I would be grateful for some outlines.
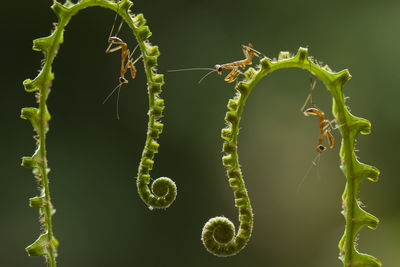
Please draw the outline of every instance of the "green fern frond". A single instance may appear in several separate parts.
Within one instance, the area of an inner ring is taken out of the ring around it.
[[[54,1],[51,8],[58,17],[58,22],[50,36],[33,40],[33,50],[44,52],[44,63],[37,77],[32,80],[26,79],[23,84],[27,92],[36,92],[38,107],[22,108],[20,117],[30,121],[36,133],[37,148],[32,157],[23,157],[22,166],[33,168],[33,172],[40,186],[40,196],[30,198],[30,206],[39,208],[43,232],[35,242],[26,248],[30,256],[44,255],[51,267],[56,266],[56,261],[58,241],[54,237],[51,219],[55,212],[51,202],[48,175],[49,171],[46,153],[46,134],[49,129],[50,114],[47,108],[46,102],[50,92],[51,83],[54,78],[52,71],[52,64],[59,48],[63,41],[63,33],[72,16],[82,9],[93,6],[105,7],[118,13],[125,21],[131,29],[138,42],[144,63],[147,80],[149,97],[149,122],[146,142],[139,168],[137,183],[140,196],[150,207],[163,208],[168,207],[174,200],[176,196],[176,186],[172,180],[164,177],[158,179],[153,183],[152,188],[155,195],[148,189],[149,177],[149,171],[152,167],[154,155],[158,150],[159,145],[156,141],[163,130],[163,125],[160,121],[164,107],[164,101],[160,98],[161,88],[164,83],[162,74],[156,73],[157,59],[160,54],[157,46],[152,46],[148,40],[151,33],[142,14],[134,16],[130,11],[133,2],[127,0],[123,0],[117,3],[105,0],[82,0],[75,4],[69,1],[64,4]]]
[[[374,230],[380,220],[362,210],[357,201],[358,190],[361,182],[367,178],[371,181],[377,181],[380,172],[374,167],[358,162],[354,150],[354,142],[358,133],[369,134],[371,125],[369,121],[353,116],[346,107],[342,90],[344,83],[352,78],[347,69],[337,73],[331,71],[329,67],[317,63],[309,56],[306,48],[300,48],[294,57],[287,52],[281,52],[276,60],[271,60],[266,57],[260,60],[260,65],[257,70],[251,68],[245,72],[245,79],[237,84],[235,97],[228,102],[228,111],[225,117],[228,126],[222,130],[222,137],[224,141],[223,150],[225,154],[223,158],[223,164],[227,169],[227,175],[229,179],[229,183],[234,192],[235,198],[235,204],[239,209],[239,230],[235,237],[235,230],[232,222],[223,217],[217,217],[210,220],[203,228],[202,240],[208,251],[218,256],[228,256],[233,255],[240,251],[248,241],[251,234],[253,218],[251,206],[238,161],[237,148],[237,139],[240,120],[247,98],[259,80],[276,70],[288,68],[299,68],[309,71],[323,82],[332,94],[333,100],[333,106],[332,110],[342,136],[342,140],[340,152],[341,168],[347,179],[346,187],[343,196],[343,214],[346,220],[345,232],[339,244],[340,258],[343,262],[345,267],[372,266],[381,266],[380,261],[369,255],[359,253],[355,247],[355,241],[358,233],[365,225]]]

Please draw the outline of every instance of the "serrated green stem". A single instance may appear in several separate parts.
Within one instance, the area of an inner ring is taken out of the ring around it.
[[[35,242],[26,248],[30,256],[44,255],[48,261],[49,266],[55,267],[58,242],[54,236],[51,217],[55,213],[51,203],[49,186],[47,157],[46,152],[46,136],[50,115],[47,109],[46,101],[50,91],[51,82],[54,77],[51,71],[51,67],[59,47],[63,41],[63,31],[73,15],[86,7],[97,6],[108,8],[119,14],[132,30],[134,35],[138,42],[144,63],[149,92],[149,117],[148,132],[145,147],[141,161],[139,169],[140,177],[146,176],[153,163],[152,159],[157,151],[159,145],[156,141],[161,133],[163,125],[160,121],[164,107],[164,102],[159,96],[163,82],[163,75],[156,73],[157,59],[160,53],[157,46],[153,46],[147,41],[151,33],[142,14],[135,16],[129,10],[133,3],[128,0],[123,0],[118,2],[103,0],[83,0],[75,4],[67,0],[64,5],[56,1],[53,2],[52,8],[59,20],[50,36],[34,40],[33,49],[37,51],[43,51],[45,55],[44,65],[37,77],[33,80],[25,79],[24,84],[26,92],[37,92],[38,108],[23,108],[20,115],[24,119],[29,119],[38,135],[38,147],[33,157],[24,157],[22,165],[34,169],[35,176],[41,185],[41,196],[29,199],[31,207],[39,207],[43,222],[43,232]],[[159,208],[169,206],[176,197],[176,187],[173,181],[168,178],[163,177],[156,180],[152,186],[155,196],[149,191],[147,179],[138,180],[138,186],[140,195],[148,205]],[[150,199],[143,197],[143,190],[147,195]]]
[[[339,244],[340,252],[340,257],[345,267],[381,266],[380,262],[374,257],[364,254],[360,254],[355,247],[355,240],[360,229],[364,226],[375,228],[378,222],[377,218],[362,210],[358,205],[357,196],[360,182],[366,178],[376,182],[380,172],[376,168],[361,163],[355,158],[354,145],[356,135],[360,132],[367,135],[370,131],[370,124],[367,120],[353,116],[347,109],[342,91],[343,84],[352,77],[347,70],[335,73],[330,70],[328,66],[321,66],[310,59],[306,48],[300,48],[296,56],[291,56],[286,52],[281,52],[277,60],[271,60],[265,57],[260,62],[260,66],[257,71],[251,68],[246,72],[244,81],[239,82],[236,87],[237,93],[235,97],[229,100],[227,113],[225,119],[229,126],[222,131],[222,138],[225,140],[223,150],[226,154],[223,158],[223,164],[227,167],[229,182],[235,194],[235,203],[238,199],[237,192],[240,190],[246,193],[246,208],[251,211],[250,204],[239,167],[237,152],[237,139],[240,119],[248,96],[259,80],[276,70],[290,68],[300,68],[308,71],[320,79],[327,87],[332,94],[333,102],[332,111],[342,137],[342,144],[340,152],[341,167],[347,179],[345,191],[342,197],[343,201],[343,212],[346,222],[345,232]],[[203,243],[210,252],[218,256],[235,255],[244,245],[240,246],[234,245],[238,241],[239,233],[233,241],[233,224],[226,218],[219,217],[209,220],[203,230]],[[240,228],[242,229],[243,221],[242,205],[236,205],[239,209]],[[231,168],[237,168],[238,175],[232,176]],[[245,242],[249,239],[251,232],[251,226],[250,231],[246,233]],[[248,221],[252,223],[252,216]],[[220,238],[221,236],[230,238]]]
[[[215,217],[209,220],[203,228],[202,235],[202,241],[207,250],[214,255],[222,257],[231,256],[237,254],[247,243],[250,238],[253,226],[253,213],[243,177],[238,160],[237,145],[239,128],[239,124],[243,110],[248,94],[241,94],[237,99],[231,100],[235,108],[228,106],[231,111],[227,113],[225,119],[228,124],[227,128],[223,129],[222,133],[222,137],[225,141],[223,146],[223,150],[226,154],[223,158],[223,165],[226,167],[230,185],[234,192],[235,200],[235,205],[239,211],[239,220],[240,224],[236,236],[233,223],[228,219],[222,216]]]
[[[43,160],[43,163],[40,168],[41,175],[42,179],[42,186],[44,190],[45,205],[40,209],[44,209],[44,216],[48,238],[49,245],[48,248],[49,251],[48,256],[48,262],[50,267],[56,267],[56,249],[52,242],[54,238],[53,234],[52,219],[52,206],[51,202],[49,184],[47,172],[48,166],[47,167],[46,138],[46,126],[47,122],[46,115],[46,96],[41,94],[39,105],[39,116],[41,123],[39,123],[39,132],[40,152],[40,156]]]

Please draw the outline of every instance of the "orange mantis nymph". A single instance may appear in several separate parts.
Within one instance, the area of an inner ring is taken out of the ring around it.
[[[251,65],[253,60],[254,56],[258,56],[262,54],[254,49],[251,43],[247,46],[242,44],[242,50],[245,56],[245,59],[240,60],[229,63],[221,64],[217,64],[212,68],[191,68],[187,69],[169,70],[168,72],[186,71],[191,70],[212,70],[202,77],[199,81],[199,83],[206,77],[211,73],[216,72],[221,76],[223,69],[227,69],[232,71],[224,79],[227,83],[231,83],[235,81],[241,73],[240,68],[244,69],[247,65]]]
[[[236,80],[241,72],[240,72],[239,68],[245,69],[246,65],[251,65],[255,52],[251,43],[250,42],[248,46],[242,45],[242,50],[245,56],[245,59],[232,62],[233,63],[228,63],[219,65],[219,64],[215,65],[214,68],[220,76],[222,73],[223,68],[224,69],[228,69],[232,71],[225,77],[224,81],[228,82],[226,83],[231,83]]]
[[[127,84],[128,80],[125,77],[125,73],[130,69],[131,78],[135,80],[136,74],[136,68],[134,65],[142,56],[141,54],[137,59],[133,61],[133,55],[136,50],[138,46],[138,44],[131,53],[129,49],[127,44],[122,39],[117,36],[122,26],[123,20],[121,23],[114,37],[112,35],[118,12],[115,17],[114,23],[110,32],[108,40],[109,45],[105,52],[108,54],[116,51],[121,50],[121,65],[120,72],[119,83],[104,100],[103,104],[107,101],[116,90],[118,90],[117,95],[117,117],[119,120],[119,112],[118,110],[120,90],[123,84]],[[111,46],[116,45],[115,48]],[[126,60],[126,65],[125,63]]]
[[[312,92],[314,89],[316,84],[316,80],[312,80],[312,78],[311,77],[310,86],[310,92],[304,104],[300,110],[307,116],[309,115],[313,115],[318,116],[319,120],[319,130],[318,143],[316,148],[317,152],[321,153],[327,149],[328,148],[321,144],[326,136],[330,148],[333,148],[334,144],[334,138],[330,131],[333,127],[332,126],[331,121],[325,119],[325,115],[323,111],[321,110],[313,103],[312,98]],[[309,101],[315,107],[305,109],[305,107]]]

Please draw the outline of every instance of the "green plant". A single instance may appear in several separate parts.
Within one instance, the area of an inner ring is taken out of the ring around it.
[[[153,194],[148,187],[150,180],[149,172],[152,168],[154,155],[158,150],[159,145],[156,141],[164,128],[161,122],[164,101],[160,98],[161,88],[164,83],[162,74],[156,74],[157,59],[160,54],[157,46],[152,46],[147,39],[152,35],[142,14],[134,15],[129,11],[133,3],[128,0],[123,0],[117,3],[105,0],[83,0],[74,5],[70,0],[63,5],[55,0],[51,8],[57,16],[59,20],[50,36],[33,40],[33,50],[43,52],[45,57],[41,71],[34,80],[27,79],[23,82],[26,92],[36,92],[36,97],[38,104],[38,108],[31,107],[22,109],[21,118],[30,120],[37,135],[33,138],[37,141],[37,148],[32,157],[23,157],[22,166],[33,168],[33,173],[40,187],[40,196],[30,198],[30,206],[39,208],[43,232],[37,240],[25,249],[30,256],[44,255],[50,266],[56,266],[56,259],[58,242],[54,236],[52,225],[52,217],[55,211],[51,203],[48,174],[49,170],[46,152],[46,134],[49,129],[50,114],[47,108],[46,101],[50,92],[51,82],[54,78],[52,71],[52,63],[63,40],[63,31],[73,15],[82,9],[93,6],[105,7],[118,13],[125,21],[131,29],[138,42],[143,59],[147,79],[149,98],[149,117],[147,137],[139,167],[137,182],[138,192],[145,203],[152,208],[166,208],[173,202],[176,196],[176,186],[171,179],[164,177],[155,180],[152,185]]]
[[[342,137],[340,154],[341,168],[347,179],[346,187],[342,197],[343,203],[343,212],[346,222],[345,232],[339,244],[340,258],[346,266],[382,266],[375,257],[360,253],[355,249],[356,238],[363,225],[373,229],[378,225],[378,219],[360,208],[357,198],[360,182],[366,178],[372,181],[377,181],[380,172],[375,168],[361,163],[357,160],[354,150],[354,142],[358,133],[369,134],[371,125],[367,120],[353,116],[347,109],[342,91],[343,84],[351,78],[347,69],[334,74],[327,66],[322,66],[309,57],[307,49],[301,47],[295,57],[286,52],[281,52],[277,60],[271,60],[265,57],[261,61],[257,70],[250,68],[245,74],[245,79],[237,84],[235,97],[229,100],[226,116],[227,127],[223,129],[221,134],[224,141],[223,150],[223,164],[226,168],[229,183],[234,192],[235,205],[239,210],[239,229],[236,234],[234,224],[224,217],[216,217],[209,220],[203,228],[202,239],[207,250],[218,256],[229,256],[238,253],[247,243],[252,233],[253,221],[253,213],[238,159],[237,145],[240,120],[247,98],[259,80],[275,70],[287,68],[300,68],[308,71],[323,81],[333,96],[332,111]],[[63,32],[71,17],[82,9],[93,6],[101,6],[112,10],[120,15],[131,29],[138,42],[143,59],[149,94],[149,118],[147,136],[137,174],[137,186],[139,195],[150,209],[157,208],[167,208],[176,198],[176,186],[171,179],[164,177],[155,180],[150,191],[150,174],[159,145],[157,140],[163,129],[161,120],[165,102],[160,98],[161,88],[164,83],[164,75],[156,73],[157,59],[160,54],[157,46],[152,46],[148,41],[151,33],[142,14],[134,15],[130,13],[131,1],[123,0],[117,3],[110,0],[82,0],[75,4],[69,1],[62,4],[54,0],[52,7],[59,20],[50,36],[34,40],[33,50],[42,51],[45,57],[41,71],[34,80],[27,79],[23,83],[27,92],[36,92],[38,107],[22,108],[21,117],[30,120],[36,133],[37,148],[32,157],[23,157],[22,166],[33,168],[33,173],[40,186],[40,195],[30,199],[30,206],[39,208],[43,232],[35,242],[26,248],[30,256],[44,255],[50,266],[56,266],[56,259],[58,242],[54,236],[52,225],[52,217],[55,211],[51,203],[46,146],[46,134],[49,129],[50,114],[47,108],[46,102],[50,92],[51,83],[54,78],[51,70],[53,61],[63,40]]]
[[[354,142],[358,133],[369,134],[371,125],[369,121],[353,116],[346,107],[342,89],[345,82],[349,80],[351,76],[347,69],[337,73],[332,72],[328,66],[321,66],[309,57],[307,49],[301,47],[296,55],[292,56],[287,52],[281,52],[277,60],[271,60],[264,56],[257,70],[251,68],[245,72],[245,79],[237,84],[235,97],[230,100],[227,106],[229,110],[224,118],[228,126],[222,130],[223,146],[223,165],[226,167],[230,185],[234,192],[235,200],[235,205],[239,210],[239,229],[236,235],[233,223],[224,217],[216,217],[209,220],[203,228],[202,239],[207,250],[217,256],[229,256],[238,253],[247,243],[251,235],[253,219],[252,210],[238,160],[237,147],[238,129],[244,106],[249,95],[259,80],[275,70],[290,68],[300,68],[308,71],[320,79],[331,92],[333,100],[332,111],[338,125],[342,138],[340,153],[341,163],[340,167],[347,179],[345,190],[342,197],[343,203],[343,212],[346,222],[345,232],[339,244],[340,251],[339,256],[345,266],[381,266],[380,261],[369,255],[359,253],[354,246],[359,230],[365,225],[374,230],[380,220],[361,209],[357,200],[358,189],[361,181],[367,178],[371,181],[377,181],[380,172],[375,168],[359,162],[356,157],[354,150]]]

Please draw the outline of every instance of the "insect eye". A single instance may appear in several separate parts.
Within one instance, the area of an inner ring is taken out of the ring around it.
[[[214,69],[220,74],[221,71],[222,73],[222,68],[220,64],[219,66],[218,64],[214,66]]]
[[[119,80],[119,81],[122,85],[122,83],[127,83],[127,81],[124,77],[120,77]]]
[[[326,150],[328,148],[324,147],[326,146],[320,145],[317,147],[317,151],[320,152],[322,152]]]

